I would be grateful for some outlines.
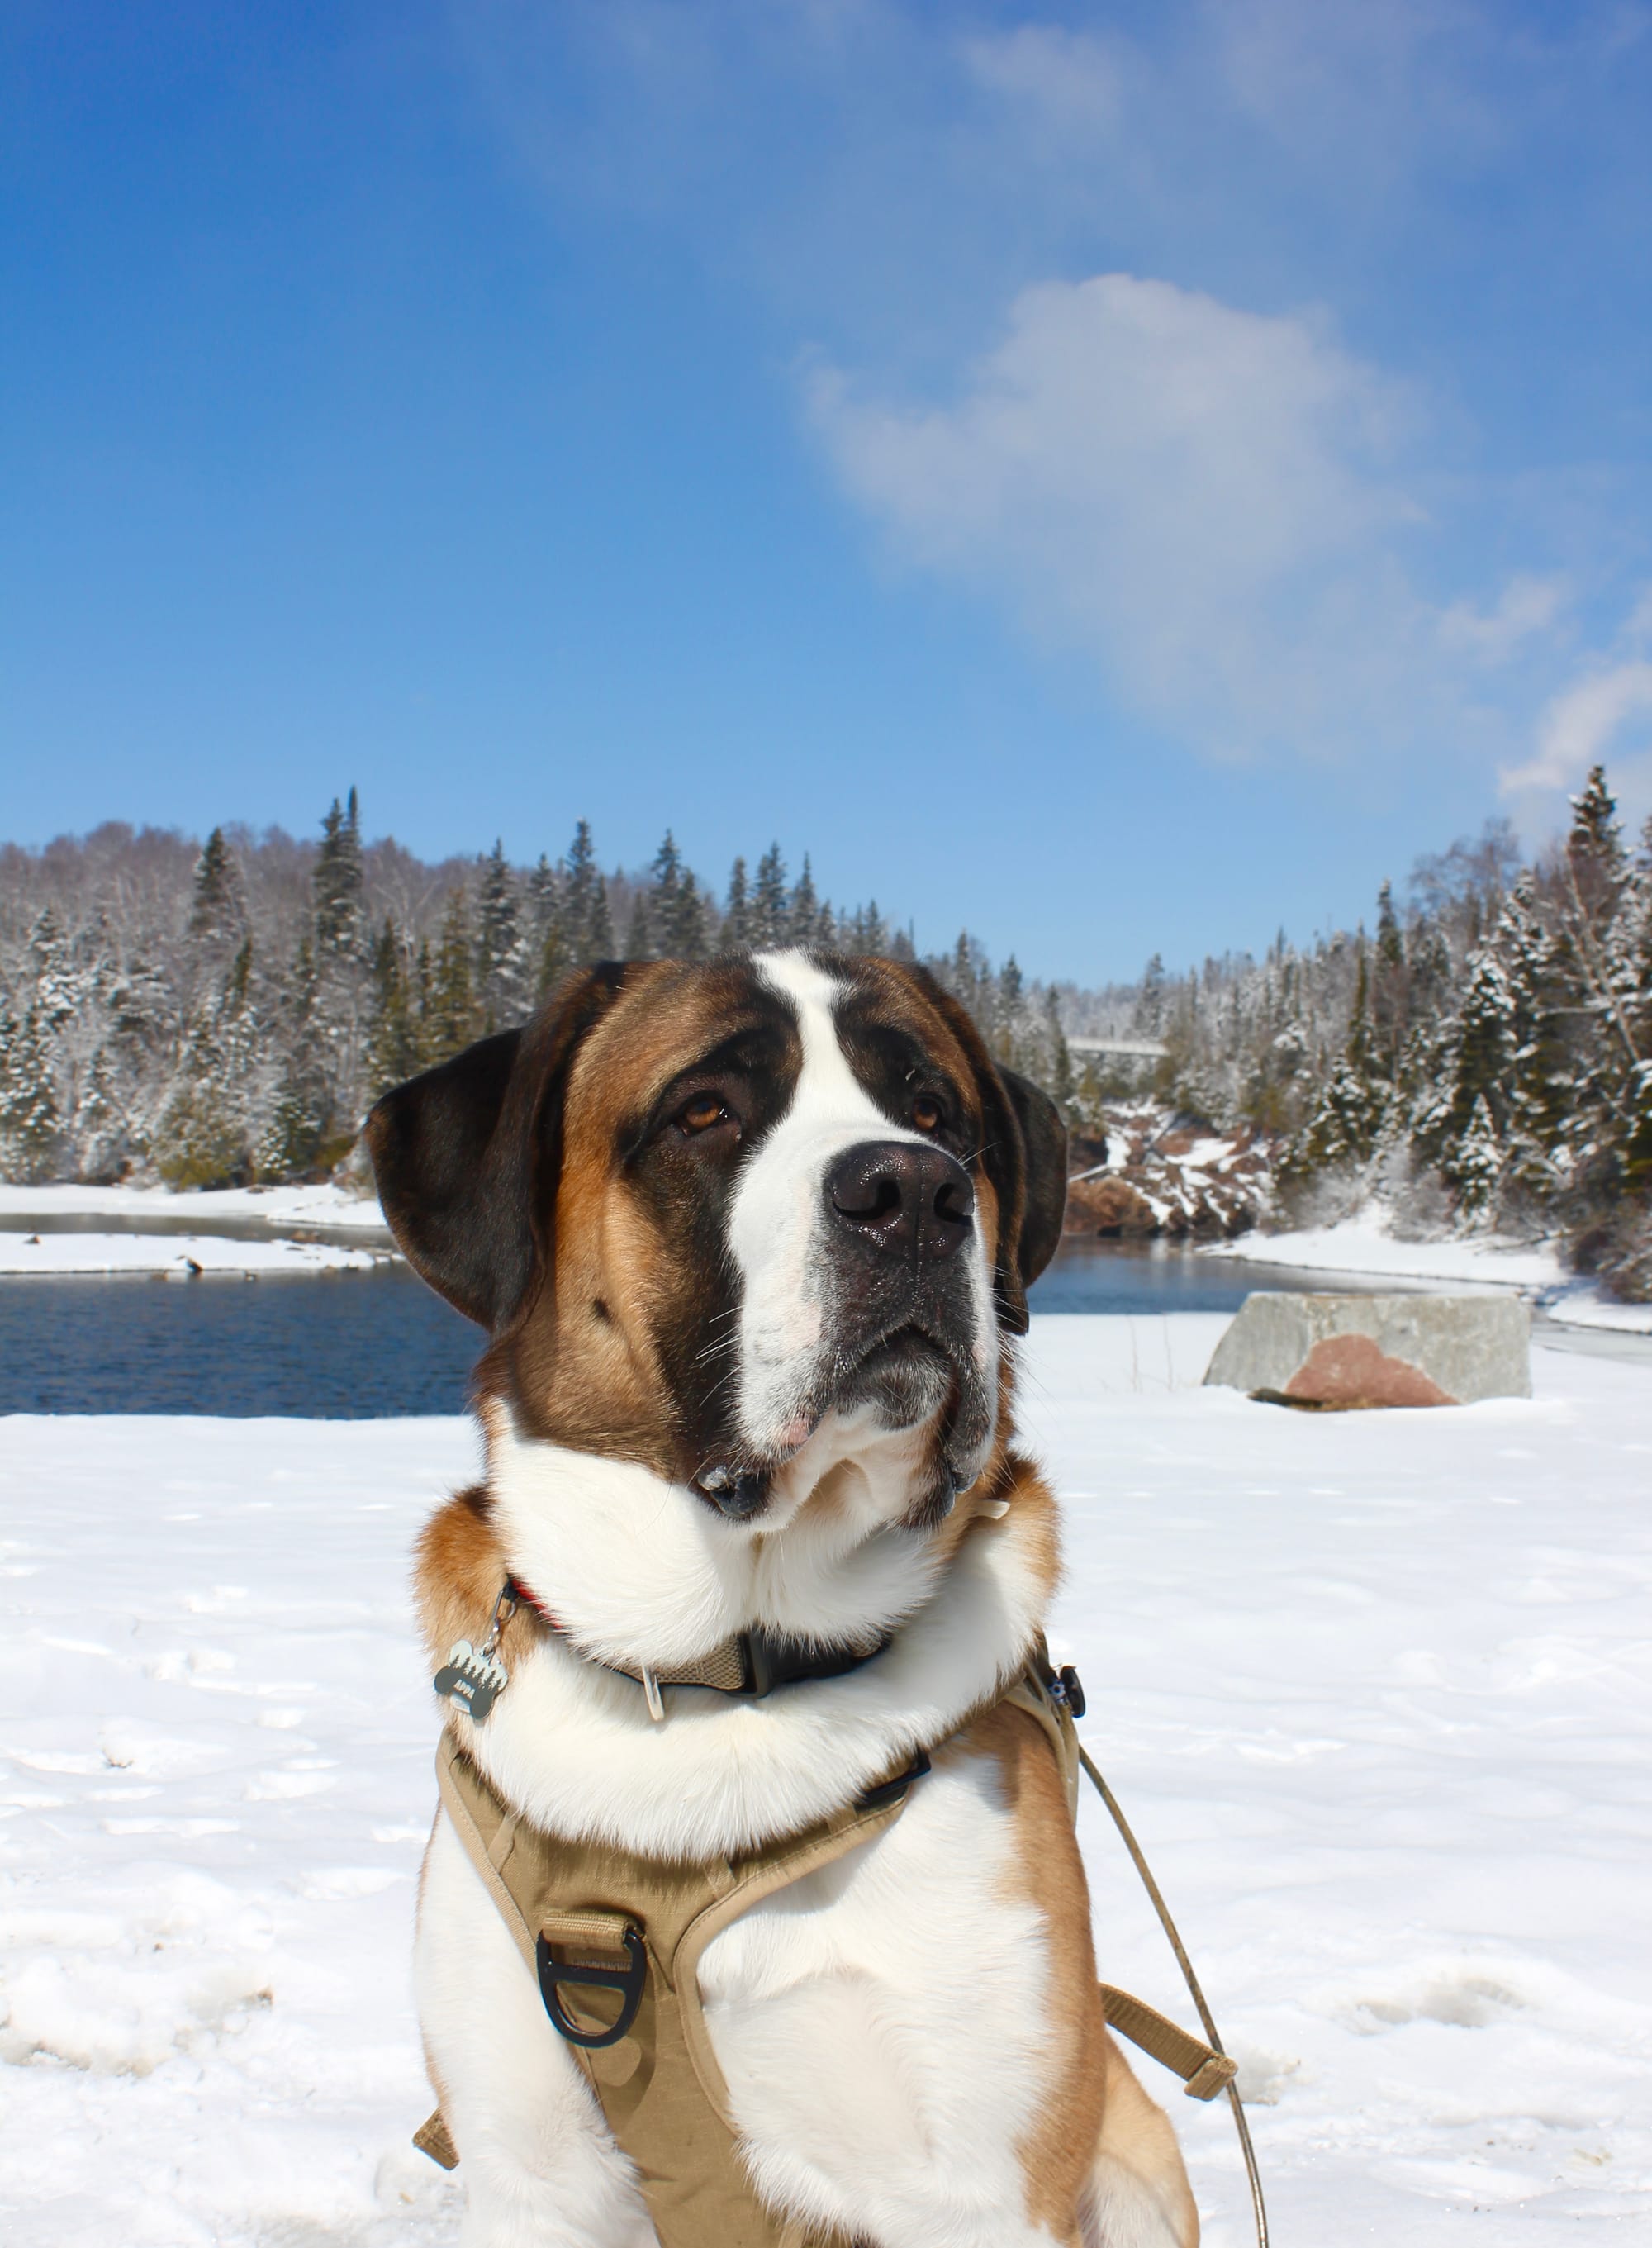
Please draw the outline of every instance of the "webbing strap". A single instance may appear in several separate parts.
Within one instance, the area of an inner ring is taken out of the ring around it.
[[[1183,2080],[1187,2095],[1207,2101],[1217,2096],[1237,2073],[1237,2062],[1214,2049],[1142,2001],[1116,1987],[1100,1984],[1100,1988],[1108,2025]]]

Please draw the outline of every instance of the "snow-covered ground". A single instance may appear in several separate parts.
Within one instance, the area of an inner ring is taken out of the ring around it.
[[[147,1219],[161,1219],[170,1224],[181,1220],[209,1231],[214,1222],[265,1227],[273,1234],[319,1225],[378,1233],[385,1223],[375,1197],[353,1196],[332,1185],[229,1189],[178,1194],[162,1187],[48,1184],[33,1186],[0,1185],[0,1223],[23,1219],[33,1222],[56,1217],[106,1217],[127,1228],[140,1228]]]
[[[1429,1412],[1299,1416],[1196,1385],[1223,1320],[1035,1319],[1024,1414],[1066,1499],[1070,1569],[1058,1635],[1090,1689],[1085,1736],[1131,1811],[1243,2067],[1280,2248],[1645,2240],[1652,2231],[1652,1947],[1645,1909],[1652,1826],[1644,1780],[1652,1731],[1652,1370],[1539,1350],[1535,1398]],[[423,1509],[474,1468],[464,1423],[17,1419],[0,1424],[4,1703],[0,1926],[0,2230],[55,2248],[387,2248],[455,2241],[458,2188],[405,2143],[428,2107],[408,1985],[414,1878],[432,1806],[434,1716],[409,1626],[406,1557]],[[1084,1810],[1103,1973],[1187,2018],[1174,1969],[1104,1817]],[[1188,2146],[1212,2248],[1240,2248],[1249,2223],[1226,2108],[1187,2102],[1145,2061]]]
[[[367,1249],[281,1238],[247,1241],[208,1235],[68,1232],[28,1235],[0,1230],[0,1275],[140,1274],[188,1279],[202,1275],[236,1277],[372,1269],[384,1256]]]
[[[1568,1276],[1554,1244],[1518,1245],[1492,1237],[1470,1237],[1436,1241],[1402,1240],[1390,1233],[1386,1212],[1377,1206],[1332,1226],[1273,1234],[1253,1233],[1202,1249],[1198,1253],[1214,1259],[1235,1259],[1302,1273],[1434,1283],[1467,1288],[1514,1289],[1532,1298],[1546,1316],[1562,1324],[1652,1334],[1652,1306],[1619,1303],[1594,1283]]]

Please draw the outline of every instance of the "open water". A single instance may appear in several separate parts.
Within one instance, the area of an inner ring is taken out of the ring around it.
[[[205,1278],[188,1283],[139,1278],[0,1278],[0,1412],[202,1414],[354,1418],[456,1413],[463,1409],[468,1376],[481,1347],[481,1334],[398,1264],[369,1272],[260,1278]],[[1173,1312],[1233,1312],[1253,1288],[1291,1288],[1292,1277],[1269,1267],[1201,1258],[1183,1251],[1146,1252],[1070,1240],[1032,1292],[1034,1311],[1155,1314]]]

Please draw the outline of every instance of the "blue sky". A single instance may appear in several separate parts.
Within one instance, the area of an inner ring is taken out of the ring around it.
[[[963,923],[1033,971],[1096,978],[1368,915],[1377,881],[1500,810],[1539,840],[1596,754],[1638,818],[1652,791],[1652,9],[1281,1],[1043,9],[845,0],[487,0],[487,4],[17,4],[0,23],[0,831],[30,843],[110,817],[203,829],[222,818],[305,830],[353,781],[369,826],[425,852],[559,849],[584,815],[609,863],[645,860],[666,823],[708,874],[776,838],[839,901],[875,895],[940,946]]]

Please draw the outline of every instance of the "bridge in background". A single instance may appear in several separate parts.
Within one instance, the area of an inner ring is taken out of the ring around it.
[[[1169,1050],[1163,1042],[1152,1039],[1121,1038],[1094,1038],[1072,1035],[1066,1041],[1070,1054],[1078,1059],[1105,1057],[1155,1060],[1166,1057]]]

